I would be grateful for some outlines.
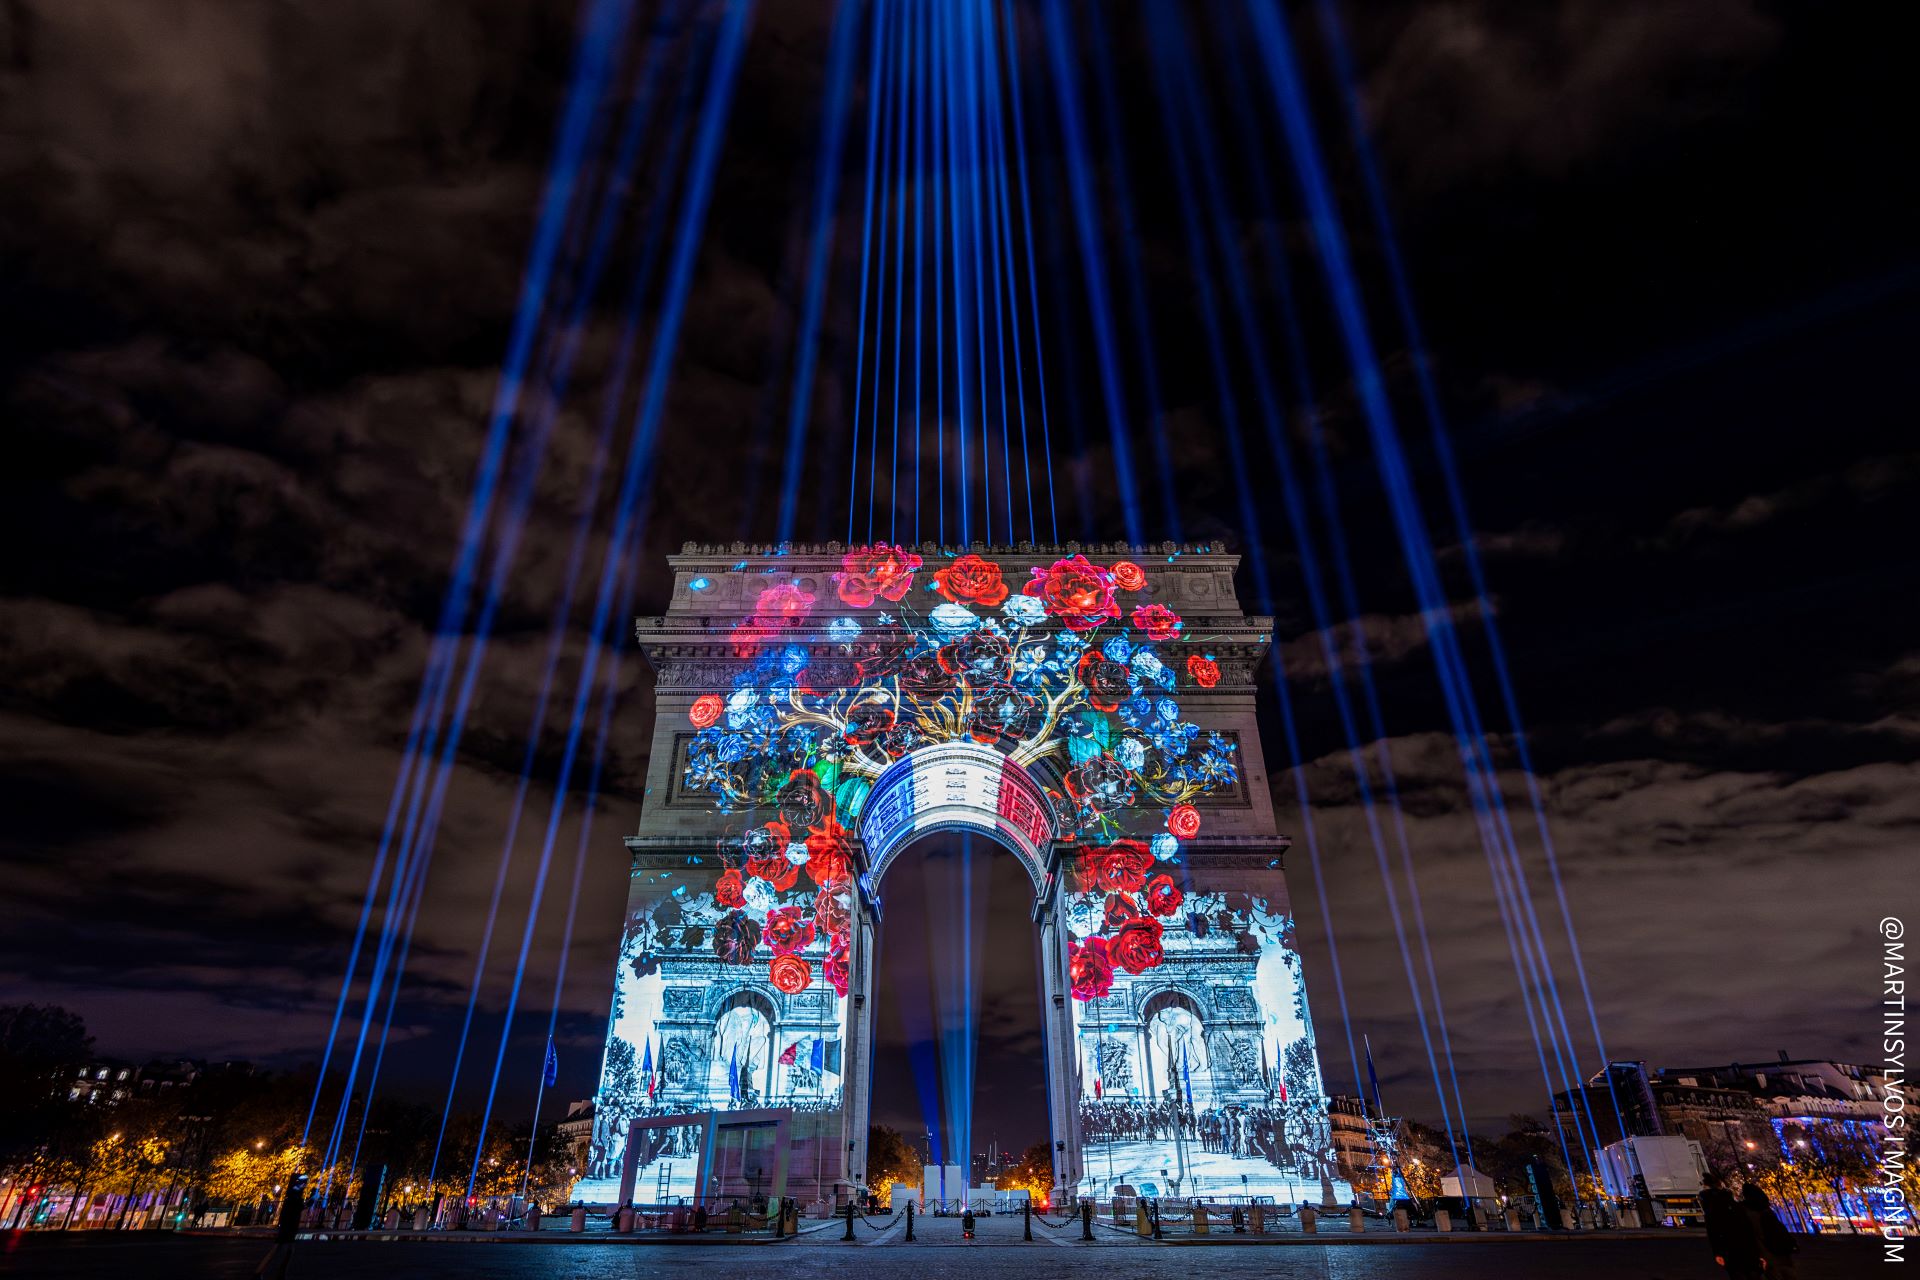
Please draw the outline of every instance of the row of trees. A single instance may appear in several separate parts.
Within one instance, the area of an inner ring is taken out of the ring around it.
[[[156,1211],[191,1220],[210,1210],[252,1210],[275,1203],[295,1173],[306,1173],[311,1188],[335,1203],[358,1200],[364,1186],[379,1205],[412,1205],[467,1193],[480,1126],[476,1115],[454,1115],[442,1131],[439,1110],[398,1099],[377,1100],[370,1111],[349,1110],[342,1151],[329,1167],[323,1150],[334,1117],[323,1109],[308,1142],[302,1142],[315,1081],[312,1072],[274,1073],[218,1069],[175,1087],[146,1093],[134,1088],[121,1100],[72,1101],[77,1066],[92,1055],[92,1041],[79,1017],[54,1006],[0,1006],[0,1202],[0,1225],[136,1225]],[[478,1162],[473,1193],[490,1200],[519,1192],[525,1174],[530,1195],[550,1204],[566,1200],[577,1177],[577,1162],[552,1126],[544,1126],[536,1143],[529,1124],[491,1129]]]

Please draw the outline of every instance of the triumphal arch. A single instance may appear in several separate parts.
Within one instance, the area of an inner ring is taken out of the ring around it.
[[[636,621],[636,639],[654,674],[655,726],[631,881],[583,1200],[649,1202],[758,1193],[834,1201],[865,1184],[877,935],[888,866],[920,836],[958,829],[986,835],[1020,861],[1033,886],[1056,1188],[1094,1194],[1124,1183],[1150,1194],[1257,1194],[1318,1201],[1332,1191],[1326,1108],[1283,868],[1289,840],[1278,831],[1255,715],[1255,674],[1269,647],[1271,620],[1242,613],[1233,581],[1238,557],[1209,545],[840,546],[687,546],[675,557],[667,613]]]

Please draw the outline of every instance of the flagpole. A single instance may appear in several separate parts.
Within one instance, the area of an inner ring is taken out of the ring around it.
[[[531,1163],[538,1143],[538,1120],[545,1091],[551,1081],[557,1082],[557,1056],[551,1034],[548,1040],[540,1074],[533,1117],[533,1122],[520,1192],[520,1200],[525,1201],[530,1180]]]
[[[531,1163],[538,1140],[538,1120],[546,1086],[544,1069],[536,1096],[536,1104],[533,1115],[533,1130],[530,1139],[526,1163],[523,1169],[523,1177],[520,1198],[525,1202],[530,1176]]]

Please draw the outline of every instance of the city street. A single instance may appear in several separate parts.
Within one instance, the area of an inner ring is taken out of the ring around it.
[[[1036,1226],[1034,1243],[1021,1242],[1019,1219],[983,1219],[975,1243],[961,1243],[958,1219],[935,1219],[916,1225],[917,1243],[908,1246],[897,1235],[848,1245],[829,1232],[779,1244],[522,1243],[441,1239],[428,1242],[324,1241],[299,1244],[289,1275],[307,1280],[324,1277],[445,1277],[463,1280],[529,1280],[539,1277],[597,1280],[604,1277],[735,1276],[744,1267],[776,1267],[786,1280],[833,1277],[837,1280],[975,1280],[1043,1274],[1068,1280],[1186,1279],[1202,1268],[1209,1280],[1344,1280],[1349,1277],[1431,1280],[1553,1276],[1555,1280],[1710,1280],[1719,1275],[1701,1236],[1461,1241],[1174,1245],[1127,1243],[1117,1235],[1094,1246]],[[254,1239],[44,1233],[14,1239],[0,1256],[0,1275],[68,1278],[137,1276],[145,1280],[240,1280],[251,1275],[269,1245]],[[1864,1274],[1878,1259],[1879,1241],[1869,1238],[1816,1238],[1805,1241],[1799,1264],[1803,1280],[1837,1280]]]

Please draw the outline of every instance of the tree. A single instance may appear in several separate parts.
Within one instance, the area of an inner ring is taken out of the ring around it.
[[[1054,1185],[1054,1174],[1051,1145],[1043,1141],[1032,1145],[1024,1151],[1019,1161],[1005,1171],[998,1181],[999,1187],[1028,1191],[1036,1201],[1043,1205],[1047,1203]]]
[[[867,1155],[867,1185],[882,1199],[890,1196],[892,1184],[896,1182],[919,1186],[923,1177],[923,1162],[918,1150],[897,1131],[889,1127],[876,1125],[869,1128]]]
[[[7,1101],[0,1109],[0,1173],[32,1182],[43,1170],[50,1147],[72,1146],[71,1137],[85,1122],[67,1102],[66,1087],[73,1067],[91,1055],[93,1042],[80,1017],[57,1005],[0,1005],[0,1097]]]

